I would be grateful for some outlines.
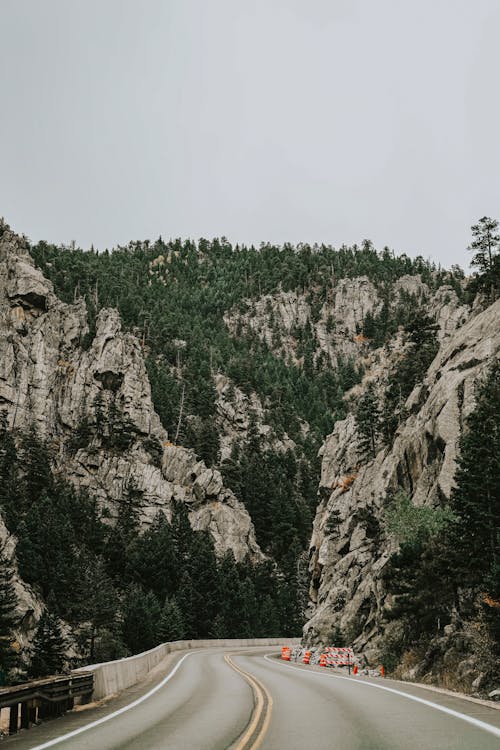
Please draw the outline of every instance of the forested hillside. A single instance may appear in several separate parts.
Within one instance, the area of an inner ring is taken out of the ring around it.
[[[337,509],[331,499],[361,485],[358,476],[382,454],[389,456],[410,414],[408,398],[423,379],[438,350],[467,321],[477,291],[491,291],[493,284],[466,283],[459,267],[447,272],[424,260],[377,250],[366,240],[360,247],[298,246],[234,247],[224,240],[133,242],[129,246],[99,252],[27,242],[2,225],[7,262],[3,327],[5,355],[0,384],[6,410],[0,426],[0,501],[8,538],[16,540],[14,572],[26,586],[23,625],[12,614],[18,592],[8,582],[12,559],[4,558],[0,580],[0,614],[5,632],[29,633],[21,658],[6,648],[4,673],[23,666],[35,675],[73,664],[130,654],[171,638],[298,635],[308,616],[316,628],[314,609],[307,612],[308,588],[313,606],[337,597],[321,634],[361,643],[373,625],[361,598],[354,626],[331,628],[336,611],[349,616],[350,603],[326,576],[330,559],[328,550],[318,568],[319,547],[339,541],[332,559],[338,566],[362,527],[374,548],[385,543],[380,520],[368,501]],[[345,421],[349,425],[332,468],[330,444]],[[412,570],[425,553],[423,537],[412,551]],[[399,587],[398,560],[392,559],[391,587]],[[53,285],[54,296],[39,271],[30,268],[31,258]],[[43,429],[49,419],[53,435]],[[43,406],[43,392],[52,399]]]
[[[323,358],[313,358],[314,339],[307,331],[339,279],[366,276],[374,283],[383,303],[378,316],[367,315],[366,326],[375,346],[394,334],[400,324],[410,321],[415,309],[426,302],[392,288],[401,276],[419,274],[430,290],[449,283],[462,296],[461,271],[449,274],[422,260],[393,255],[387,248],[379,254],[369,242],[351,248],[271,246],[263,245],[260,249],[232,246],[225,240],[164,242],[160,239],[154,243],[140,242],[109,252],[85,252],[75,248],[60,248],[41,243],[32,248],[33,256],[62,299],[70,303],[83,295],[90,314],[90,342],[99,308],[116,305],[127,327],[139,336],[145,352],[155,407],[172,441],[191,447],[207,464],[219,464],[219,436],[216,421],[215,374],[221,372],[246,393],[256,391],[265,409],[265,419],[279,439],[285,433],[295,442],[295,449],[284,452],[269,450],[256,435],[233,447],[232,455],[221,464],[225,480],[250,511],[261,547],[279,561],[291,546],[303,550],[308,542],[315,505],[319,470],[317,452],[336,421],[345,415],[344,393],[361,378],[361,358],[341,360],[334,369]],[[299,291],[308,298],[312,316],[296,334],[300,357],[296,363],[285,362],[272,347],[248,331],[231,336],[223,315],[234,308],[248,309],[253,301],[278,291]]]
[[[140,534],[138,504],[141,496],[131,488],[122,501],[119,515],[114,525],[110,525],[109,517],[85,491],[76,491],[61,478],[54,478],[51,469],[51,445],[32,432],[14,436],[2,420],[0,424],[0,502],[7,527],[17,538],[16,555],[19,574],[43,599],[47,607],[35,634],[28,671],[33,677],[59,671],[68,663],[66,650],[69,646],[73,665],[116,658],[148,649],[166,640],[203,637],[248,637],[278,635],[285,631],[295,634],[300,628],[290,582],[295,580],[294,559],[283,561],[284,576],[277,578],[271,564],[236,563],[232,554],[217,560],[210,535],[204,531],[193,531],[188,520],[186,507],[179,502],[170,523],[160,514],[144,533]],[[13,610],[16,603],[7,562],[2,559],[2,571],[8,573],[0,578],[0,624],[8,631],[14,624]],[[15,653],[6,650],[4,668],[25,667]],[[71,626],[71,638],[64,638],[60,620]]]

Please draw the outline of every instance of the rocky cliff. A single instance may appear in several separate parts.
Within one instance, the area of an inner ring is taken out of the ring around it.
[[[460,328],[456,325],[466,317],[466,310],[450,306],[450,292],[442,287],[430,307],[440,325],[440,348],[422,383],[416,386],[406,402],[407,418],[400,426],[390,447],[381,447],[374,458],[367,462],[359,452],[355,420],[352,414],[337,423],[322,447],[321,501],[317,509],[310,548],[311,585],[309,618],[304,633],[308,642],[327,642],[337,627],[370,656],[376,658],[387,595],[382,575],[386,563],[398,544],[388,533],[384,521],[384,507],[389,496],[399,488],[404,489],[415,505],[437,507],[449,499],[453,484],[460,438],[466,417],[475,406],[475,386],[493,359],[500,356],[500,300],[478,314],[472,314]],[[388,348],[374,353],[360,389],[371,381],[380,382],[397,351],[397,345],[391,353]]]
[[[89,343],[86,305],[82,299],[67,305],[55,296],[52,285],[33,264],[26,242],[3,225],[0,241],[0,408],[7,414],[9,427],[15,431],[34,426],[42,437],[49,438],[53,449],[53,470],[77,488],[86,488],[113,517],[118,514],[121,499],[131,483],[141,496],[141,518],[146,525],[160,510],[170,517],[173,502],[186,502],[193,529],[210,529],[218,555],[231,549],[236,559],[261,558],[250,517],[231,491],[224,487],[220,473],[200,462],[192,451],[171,444],[154,409],[140,342],[135,336],[122,330],[119,314],[113,309],[102,309],[98,315],[95,336]]]
[[[301,331],[306,329],[313,342],[314,358],[316,362],[323,356],[327,365],[335,368],[341,359],[359,361],[366,353],[367,338],[361,334],[368,315],[374,317],[381,312],[384,303],[381,290],[366,276],[337,280],[327,292],[324,299],[315,297],[313,289],[306,293],[280,291],[273,295],[264,295],[255,301],[244,300],[242,305],[227,312],[225,316],[226,324],[233,335],[254,334],[276,353],[287,361],[296,364],[302,363],[299,341]],[[468,305],[461,304],[452,286],[443,285],[432,291],[419,275],[403,275],[391,286],[389,306],[393,309],[405,299],[413,299],[417,307],[423,307],[435,318],[439,326],[439,338],[442,340],[466,320],[469,314]]]

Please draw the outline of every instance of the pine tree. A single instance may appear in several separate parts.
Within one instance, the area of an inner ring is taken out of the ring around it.
[[[192,639],[195,632],[193,622],[193,601],[195,593],[195,586],[188,571],[184,570],[181,576],[176,594],[176,598],[182,617],[185,629],[185,638]]]
[[[188,570],[192,581],[195,582],[191,599],[191,621],[193,637],[206,637],[209,633],[219,606],[219,582],[217,564],[212,540],[207,532],[199,531],[194,533],[192,542],[189,552]]]
[[[129,584],[131,550],[139,535],[139,510],[142,497],[142,493],[138,491],[133,482],[128,486],[126,496],[122,498],[115,526],[110,529],[107,541],[105,558],[109,574],[114,581],[123,585]]]
[[[374,458],[376,454],[377,444],[377,440],[379,436],[381,427],[380,422],[380,409],[378,400],[373,383],[370,383],[357,405],[355,411],[355,419],[357,431],[359,436],[358,441],[358,447],[361,454],[367,458]]]
[[[460,562],[460,580],[465,584],[485,586],[492,599],[500,599],[500,363],[495,361],[484,380],[478,387],[476,407],[467,419],[466,430],[462,439],[458,468],[455,478],[456,486],[452,494],[451,506],[459,519],[452,545]]]
[[[82,554],[79,590],[75,592],[75,599],[78,603],[77,615],[79,620],[87,623],[85,647],[87,651],[89,663],[93,662],[98,652],[99,640],[102,634],[106,633],[106,639],[112,632],[118,639],[119,625],[119,614],[120,604],[116,590],[106,571],[105,563],[102,558],[97,558],[88,554]]]
[[[23,466],[24,478],[24,490],[23,495],[28,508],[37,503],[40,496],[44,493],[52,491],[54,484],[53,476],[51,470],[51,451],[47,442],[40,437],[34,427],[31,427],[22,437],[20,457]]]
[[[151,591],[147,592],[137,585],[133,585],[127,590],[123,607],[123,617],[122,632],[124,642],[133,654],[151,649],[161,641],[160,630],[161,609],[155,596]]]
[[[49,675],[60,674],[63,670],[65,663],[65,654],[66,642],[62,632],[58,618],[46,608],[42,615],[33,642],[33,655],[29,671],[31,677],[37,678]]]
[[[19,468],[17,452],[13,436],[8,428],[7,417],[6,413],[2,411],[0,414],[0,507],[5,514],[5,520],[9,529],[13,530],[18,521],[20,485]]]
[[[479,222],[471,227],[472,233],[474,238],[469,248],[474,254],[471,264],[479,269],[481,283],[488,291],[490,302],[494,300],[496,295],[500,290],[500,279],[498,276],[498,264],[495,262],[500,248],[500,236],[497,232],[498,228],[498,221],[487,217],[482,217]]]
[[[17,653],[12,646],[14,639],[13,630],[17,623],[17,619],[15,614],[15,610],[17,603],[17,599],[12,581],[12,570],[3,552],[0,556],[0,684],[4,684],[9,681],[12,671],[18,665],[18,657]]]
[[[164,514],[160,512],[154,520],[150,528],[146,530],[143,534],[131,542],[126,553],[125,570],[125,580],[129,579],[138,583],[146,590],[152,590],[160,602],[175,592],[177,585],[178,569],[184,565],[183,558],[177,553],[174,535],[174,528],[168,522]]]
[[[185,628],[183,616],[180,608],[175,597],[167,598],[162,609],[159,624],[159,636],[162,642],[168,642],[185,639]]]

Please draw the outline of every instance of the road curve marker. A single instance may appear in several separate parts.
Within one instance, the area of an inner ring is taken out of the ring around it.
[[[307,675],[323,678],[331,679],[331,678],[350,681],[358,685],[365,685],[396,694],[440,711],[471,724],[500,738],[500,728],[441,705],[393,688],[387,686],[339,675],[307,671]],[[275,666],[296,669],[302,672],[306,671],[299,667],[270,658],[270,654],[264,656],[264,659],[274,664]]]
[[[96,727],[120,715],[141,704],[162,688],[176,673],[182,664],[189,656],[193,655],[193,651],[184,655],[168,675],[157,685],[145,694],[131,703],[99,719],[94,721],[68,733],[31,748],[31,750],[45,750],[80,734]]]
[[[235,664],[230,657],[234,654],[224,655],[225,661],[249,683],[253,690],[255,698],[255,705],[251,720],[243,734],[238,739],[235,744],[231,745],[231,750],[257,750],[260,746],[269,727],[273,704],[272,696],[266,687],[255,677]],[[252,738],[255,733],[264,713],[264,717],[261,726],[253,741]]]

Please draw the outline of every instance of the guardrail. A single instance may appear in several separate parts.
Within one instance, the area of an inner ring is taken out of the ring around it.
[[[43,719],[58,716],[74,707],[75,698],[89,699],[93,691],[94,681],[93,673],[77,671],[68,676],[55,676],[8,687],[0,688],[0,708],[10,708],[9,723],[9,734],[16,734],[19,728],[26,729]]]
[[[300,638],[258,638],[256,639],[220,639],[192,640],[169,642],[160,645],[148,651],[129,657],[114,661],[91,665],[80,669],[79,671],[91,671],[94,675],[94,684],[93,699],[98,700],[116,694],[140,681],[170,653],[177,651],[197,648],[214,647],[278,646],[287,645],[296,645],[300,644]]]
[[[58,716],[73,708],[75,698],[80,698],[85,702],[91,699],[99,700],[116,694],[140,681],[171,652],[210,647],[229,647],[298,645],[301,638],[258,638],[256,639],[216,639],[167,642],[145,652],[119,660],[86,666],[74,672],[69,676],[56,676],[4,688],[0,688],[0,708],[10,708],[9,725],[9,734],[15,734],[21,729],[27,729],[44,719]]]

